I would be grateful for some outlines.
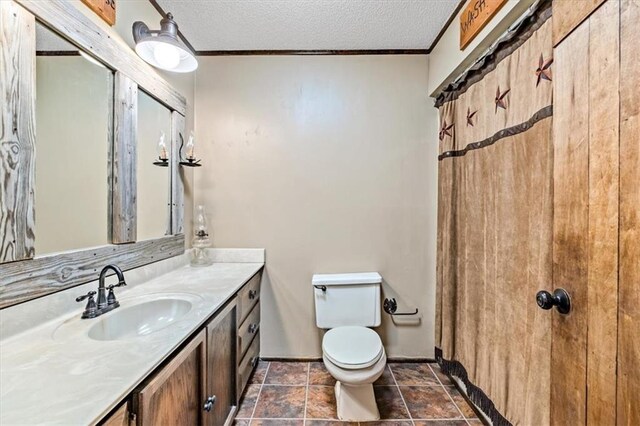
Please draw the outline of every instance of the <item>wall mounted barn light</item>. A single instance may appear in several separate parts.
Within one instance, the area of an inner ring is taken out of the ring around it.
[[[138,21],[133,24],[133,36],[136,44],[135,51],[145,61],[155,67],[172,72],[186,73],[194,71],[198,68],[198,63],[193,53],[178,37],[178,26],[174,20],[172,14],[168,13],[160,22],[160,30],[150,30],[145,23]]]

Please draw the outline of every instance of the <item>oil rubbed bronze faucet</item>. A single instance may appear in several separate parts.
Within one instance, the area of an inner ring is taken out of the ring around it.
[[[113,289],[116,287],[126,286],[124,275],[122,271],[118,266],[110,264],[104,267],[100,273],[99,278],[99,285],[97,295],[97,302],[93,299],[97,292],[91,291],[85,295],[77,297],[75,301],[79,302],[88,299],[85,309],[82,315],[83,319],[95,318],[120,306],[117,300]],[[105,288],[105,282],[106,276],[110,269],[112,271],[117,275],[118,283]],[[109,290],[108,295],[106,294],[106,290]]]

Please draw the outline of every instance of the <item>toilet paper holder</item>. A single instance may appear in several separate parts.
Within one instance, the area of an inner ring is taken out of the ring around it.
[[[397,308],[397,303],[395,298],[390,299],[386,298],[385,299],[383,304],[383,308],[386,313],[393,316],[406,316],[417,315],[419,311],[417,307],[414,312],[396,312]]]

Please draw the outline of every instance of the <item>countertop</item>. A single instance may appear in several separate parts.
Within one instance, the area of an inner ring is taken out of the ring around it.
[[[263,267],[265,263],[216,263],[202,269],[184,266],[119,293],[120,309],[127,306],[127,302],[141,299],[152,300],[154,294],[158,296],[182,293],[194,294],[191,311],[170,326],[147,335],[128,340],[98,341],[89,339],[84,331],[88,323],[118,312],[118,308],[96,319],[77,321],[81,312],[81,308],[0,342],[0,424],[91,424],[100,420],[132,391],[150,373],[229,299],[258,271]]]

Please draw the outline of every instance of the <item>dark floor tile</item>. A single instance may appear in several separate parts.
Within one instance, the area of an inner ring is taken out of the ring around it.
[[[309,386],[307,396],[307,405],[306,418],[321,419],[337,419],[336,403],[334,387],[330,386]]]
[[[323,362],[311,362],[309,366],[309,385],[326,385],[331,386],[335,385],[336,381],[327,370]]]
[[[252,374],[252,375],[249,382],[251,384],[262,384],[264,380],[267,369],[269,365],[269,362],[264,361],[260,361]]]
[[[451,401],[444,388],[437,386],[430,387],[424,386],[401,386],[400,389],[413,419],[454,419],[461,418],[461,414],[456,407]]]
[[[256,406],[253,417],[259,419],[295,419],[304,417],[305,400],[306,386],[288,386],[264,385],[260,393]]]
[[[406,421],[398,420],[396,421],[384,421],[364,422],[360,422],[360,426],[412,426],[412,422],[410,421]]]
[[[374,385],[395,385],[395,382],[390,369],[389,365],[386,365],[383,373],[374,383]]]
[[[427,420],[425,421],[414,421],[414,426],[467,426],[466,420]]]
[[[453,385],[453,383],[449,377],[444,373],[441,370],[438,364],[436,363],[430,363],[429,365],[434,373],[439,378],[443,385]]]
[[[283,419],[255,419],[251,421],[251,426],[304,426],[304,420],[300,419],[301,420]]]
[[[307,418],[305,425],[308,426],[358,426],[358,422],[351,422],[335,420],[308,420]]]
[[[237,412],[236,414],[236,418],[243,419],[250,419],[251,417],[260,391],[261,385],[248,385],[242,398]]]
[[[235,419],[233,423],[233,426],[250,426],[250,420],[248,419]]]
[[[440,384],[432,370],[429,368],[429,364],[425,363],[398,363],[396,364],[391,364],[390,366],[396,381],[398,385],[418,385],[427,386],[438,385]]]
[[[447,390],[457,406],[465,417],[470,419],[473,418],[478,418],[473,408],[469,404],[462,394],[454,387],[452,388],[448,388]]]
[[[309,363],[301,362],[271,362],[268,369],[264,384],[304,385],[307,385],[307,379]]]
[[[406,409],[397,386],[374,386],[375,397],[382,421],[383,420],[389,419],[394,420],[405,419],[409,418],[409,414]]]

